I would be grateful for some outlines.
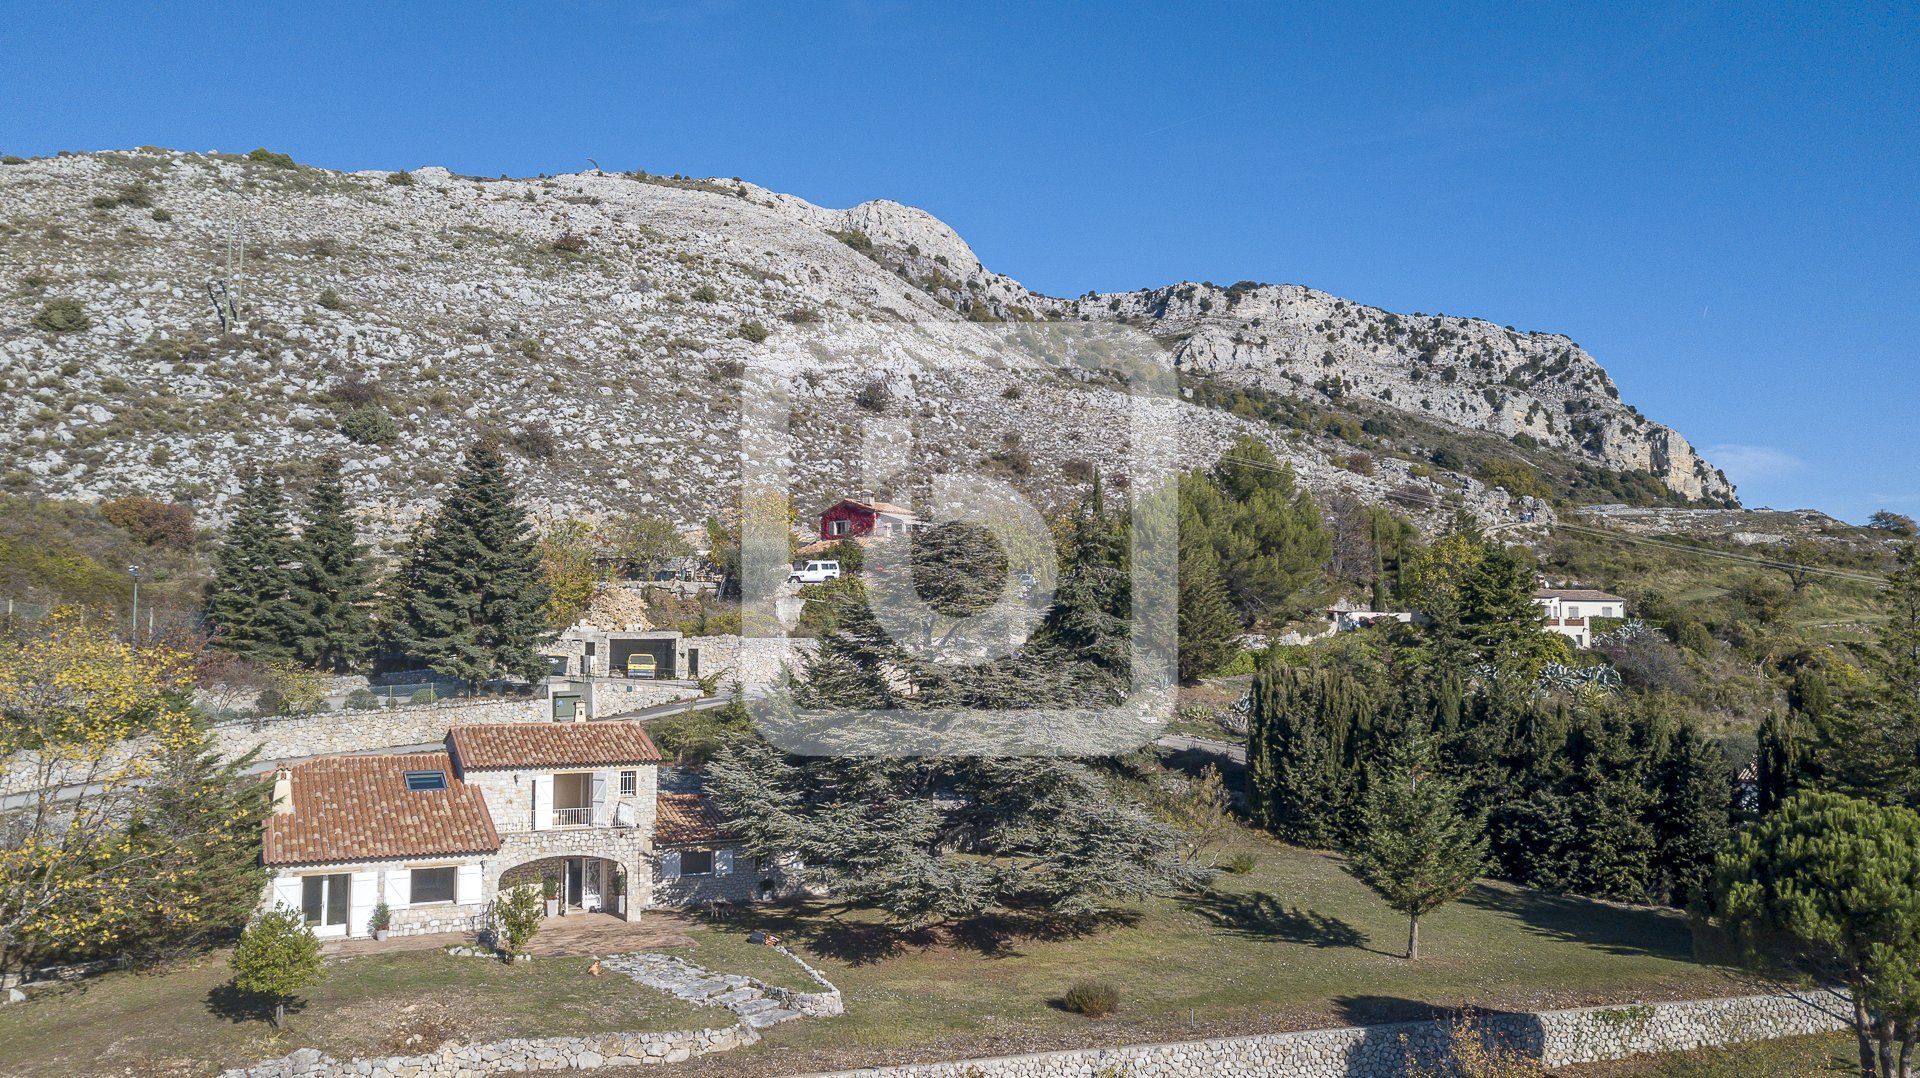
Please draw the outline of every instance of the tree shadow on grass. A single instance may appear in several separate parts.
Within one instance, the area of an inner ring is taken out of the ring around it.
[[[1473,888],[1461,901],[1468,906],[1513,917],[1535,934],[1554,940],[1586,944],[1610,954],[1660,957],[1685,961],[1695,958],[1693,934],[1684,916],[1675,911],[1630,906],[1527,889],[1498,888],[1482,884]]]
[[[215,986],[206,995],[206,1008],[209,1013],[236,1024],[253,1021],[271,1022],[274,1015],[274,1002],[271,997],[243,991],[230,982]],[[303,1000],[296,998],[287,1002],[286,1011],[288,1015],[299,1013],[305,1005]]]
[[[1389,954],[1368,946],[1369,936],[1343,920],[1308,909],[1287,906],[1267,892],[1228,893],[1210,890],[1189,901],[1192,907],[1213,923],[1243,938],[1303,944],[1319,948],[1351,947],[1379,954]]]
[[[976,951],[983,956],[997,958],[1014,957],[1020,954],[1014,945],[1020,940],[1050,942],[1084,938],[1117,927],[1130,927],[1138,923],[1141,915],[1137,910],[1116,909],[1100,911],[1077,917],[1061,917],[1038,913],[998,912],[964,920],[948,927],[945,934],[954,945]]]

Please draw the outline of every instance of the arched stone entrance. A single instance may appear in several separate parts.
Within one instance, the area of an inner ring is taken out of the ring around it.
[[[624,915],[625,874],[619,862],[606,858],[587,855],[561,855],[540,858],[518,864],[502,872],[497,882],[498,891],[524,885],[540,887],[545,897],[549,880],[559,915],[587,912],[604,912]]]

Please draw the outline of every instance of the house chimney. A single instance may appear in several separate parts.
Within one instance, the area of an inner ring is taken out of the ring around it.
[[[284,815],[292,814],[294,810],[291,775],[290,769],[283,767],[276,770],[274,774],[273,799],[273,814]]]

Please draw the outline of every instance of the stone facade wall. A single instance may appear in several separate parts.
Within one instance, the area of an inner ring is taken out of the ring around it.
[[[1133,1078],[1394,1078],[1407,1074],[1410,1057],[1432,1067],[1446,1060],[1450,1030],[1446,1023],[1430,1021],[1177,1043],[1048,1053],[845,1071],[832,1078],[1090,1078],[1118,1073]],[[1838,1008],[1786,995],[1700,1000],[1529,1013],[1488,1013],[1477,1024],[1489,1038],[1539,1059],[1549,1067],[1847,1029],[1849,1024]]]
[[[737,680],[749,689],[766,688],[777,680],[783,665],[799,665],[804,655],[810,654],[816,645],[812,639],[767,638],[727,636],[688,637],[683,643],[686,648],[697,648],[700,652],[700,669],[703,676],[720,675],[722,690]]]
[[[350,1061],[338,1061],[310,1048],[248,1067],[225,1071],[221,1078],[348,1078],[373,1074],[406,1075],[416,1078],[459,1078],[488,1073],[581,1070],[667,1064],[757,1043],[759,1032],[744,1023],[728,1027],[655,1033],[613,1033],[582,1037],[518,1039],[469,1046],[449,1046],[431,1054]]]
[[[701,905],[722,900],[737,903],[757,901],[761,898],[761,882],[771,878],[757,859],[733,846],[717,846],[712,848],[715,852],[717,869],[722,850],[731,855],[731,872],[698,875],[660,876],[653,885],[654,905],[672,907]]]

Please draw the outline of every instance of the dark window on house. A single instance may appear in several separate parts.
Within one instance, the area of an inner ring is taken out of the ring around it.
[[[714,865],[714,852],[709,850],[686,850],[681,853],[681,875],[703,875],[712,873]]]
[[[412,869],[411,874],[411,905],[432,903],[452,903],[455,899],[457,880],[457,868],[450,867]]]
[[[405,776],[407,788],[411,791],[438,791],[447,789],[447,781],[445,772],[441,770],[406,771]]]
[[[595,656],[596,652],[596,642],[589,641],[584,644],[585,649],[584,653],[586,657],[591,658]]]
[[[637,770],[624,770],[620,772],[619,785],[619,792],[621,796],[635,796],[637,792]]]

